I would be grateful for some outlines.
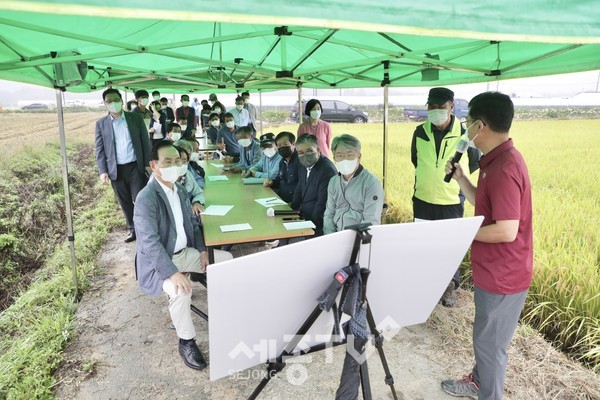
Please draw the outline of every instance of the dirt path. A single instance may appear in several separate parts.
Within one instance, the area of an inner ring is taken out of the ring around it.
[[[57,398],[62,399],[246,399],[258,383],[264,367],[257,367],[231,378],[210,382],[208,370],[196,371],[185,366],[178,353],[176,332],[169,328],[170,323],[165,296],[154,299],[143,294],[136,285],[133,267],[135,244],[122,244],[123,232],[114,232],[109,237],[99,260],[101,274],[81,301],[76,317],[78,336],[65,352],[65,362],[58,373]],[[386,335],[385,352],[401,400],[447,400],[451,398],[441,391],[439,382],[468,370],[472,359],[469,331],[473,315],[472,295],[460,289],[458,305],[451,310],[438,306],[427,324],[410,327]],[[507,380],[507,400],[546,399],[599,399],[600,385],[597,375],[568,360],[536,335],[518,333],[510,353],[511,359]],[[342,367],[344,348],[340,345],[329,354],[321,352],[296,358],[299,365],[287,367],[270,382],[259,398],[277,400],[334,398]],[[384,373],[378,357],[376,352],[369,357],[369,368],[374,399],[391,399],[390,391],[384,383]],[[208,324],[195,316],[194,321],[198,334],[196,340],[204,355],[208,358]],[[193,303],[201,309],[207,310],[205,289],[194,283]],[[257,251],[256,246],[235,246],[236,253]]]

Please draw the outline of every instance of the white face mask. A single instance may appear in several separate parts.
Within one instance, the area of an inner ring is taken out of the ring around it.
[[[161,177],[164,181],[172,183],[176,182],[180,175],[179,172],[179,166],[170,166],[172,167],[163,168],[161,167],[159,168]]]
[[[184,176],[187,172],[188,168],[188,164],[186,162],[179,167],[179,176]]]
[[[160,100],[160,96],[153,96],[153,98],[155,101],[159,101]]]
[[[187,125],[181,125],[181,129],[183,133],[184,132],[187,130]]]
[[[236,107],[237,110],[240,111],[243,109],[243,105],[237,104]]]
[[[120,101],[114,101],[114,102],[106,104],[106,106],[109,112],[113,113],[117,113],[121,112],[123,103]]]
[[[181,132],[172,132],[171,134],[171,138],[173,141],[177,141],[182,138],[180,137],[182,136]]]
[[[343,175],[347,175],[352,174],[357,167],[358,165],[358,157],[357,159],[351,160],[343,160],[335,163],[337,170]]]
[[[182,101],[182,105],[185,107],[187,107],[189,105],[189,101]]]
[[[263,152],[268,158],[272,158],[276,153],[277,155],[277,151],[275,148],[271,147],[263,150]]]
[[[226,121],[226,126],[229,128],[234,128],[235,126],[235,122],[233,121],[228,121],[227,123]]]
[[[321,111],[319,110],[314,110],[310,111],[310,117],[315,120],[320,118],[321,114]]]
[[[211,120],[211,125],[214,127],[218,127],[220,125],[220,121],[218,120],[213,120],[212,122]]]
[[[442,125],[442,124],[448,120],[448,110],[444,109],[434,109],[432,110],[428,110],[428,119],[433,125],[438,126]]]
[[[199,154],[195,152],[193,152],[190,156],[190,161],[197,162],[199,159]]]
[[[466,133],[466,138],[468,141],[469,147],[472,148],[477,148],[474,142],[475,138],[479,135],[479,131],[473,138],[474,139],[469,139],[469,134],[468,132],[471,127],[475,125],[478,121],[479,120],[475,120],[471,125],[467,127],[465,131]]]
[[[214,113],[220,114],[221,113],[221,109],[218,107],[214,109]]]
[[[249,98],[244,98],[244,104],[248,104],[249,102]]]
[[[141,98],[140,100],[140,104],[144,106],[147,106],[149,102],[149,98]]]
[[[241,146],[245,148],[246,147],[251,146],[249,145],[253,142],[252,141],[251,139],[244,138],[246,139],[240,139],[238,142]]]

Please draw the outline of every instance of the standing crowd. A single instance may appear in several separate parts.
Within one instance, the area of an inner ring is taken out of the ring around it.
[[[141,290],[150,295],[168,294],[170,314],[179,339],[179,351],[186,365],[195,369],[205,369],[206,363],[194,339],[195,332],[191,317],[191,292],[190,273],[204,274],[209,263],[200,214],[204,208],[205,173],[200,161],[199,144],[196,138],[199,133],[216,146],[214,156],[221,158],[233,173],[260,179],[304,218],[313,222],[316,237],[339,231],[358,223],[380,224],[384,207],[384,190],[377,176],[362,166],[362,144],[356,137],[348,134],[333,136],[331,124],[321,119],[322,106],[318,99],[308,100],[304,112],[307,118],[294,133],[287,131],[257,135],[257,109],[250,102],[250,93],[244,92],[235,99],[235,106],[227,111],[214,93],[201,102],[186,95],[180,96],[181,106],[173,110],[159,92],[136,91],[124,112],[121,92],[108,88],[102,95],[108,114],[96,122],[96,157],[101,182],[111,184],[124,214],[128,230],[125,242],[136,241],[136,272]],[[508,348],[531,282],[532,268],[531,195],[527,169],[519,152],[513,147],[509,132],[514,112],[510,97],[494,92],[482,93],[471,100],[467,120],[463,124],[453,114],[454,93],[446,88],[432,88],[427,99],[428,121],[416,127],[411,144],[411,159],[415,169],[413,208],[415,222],[463,217],[465,199],[475,205],[475,215],[483,215],[485,219],[472,245],[471,259],[475,289],[476,316],[473,337],[476,364],[471,373],[462,379],[442,381],[442,389],[451,395],[483,399],[502,399]],[[440,300],[444,306],[453,307],[459,281],[458,270]],[[452,166],[449,161],[463,141],[469,143],[468,155]],[[215,263],[233,258],[224,248],[215,252]],[[480,168],[477,187],[470,182],[469,176]],[[280,246],[310,237],[281,241]],[[449,183],[443,182],[446,173],[454,179]]]

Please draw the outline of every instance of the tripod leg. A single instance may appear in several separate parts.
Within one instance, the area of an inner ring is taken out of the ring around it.
[[[385,383],[390,386],[390,389],[394,400],[399,400],[394,385],[394,380],[388,365],[383,349],[383,344],[384,338],[376,328],[376,326],[369,303],[367,303],[367,319],[372,335],[373,333],[375,346],[376,347],[385,373]]]
[[[363,400],[372,400],[372,396],[370,382],[370,377],[369,379],[367,360],[365,359],[361,365],[359,372],[362,391],[363,396]]]

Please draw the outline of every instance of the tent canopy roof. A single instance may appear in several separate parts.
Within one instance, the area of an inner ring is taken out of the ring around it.
[[[51,87],[56,85],[56,66],[61,66],[70,91],[86,92],[113,86],[121,88],[189,92],[290,89],[299,85],[311,88],[337,88],[393,86],[435,86],[600,69],[600,9],[595,1],[556,2],[511,0],[489,4],[473,0],[427,4],[404,0],[385,2],[369,0],[344,1],[315,1],[246,0],[230,7],[218,2],[181,1],[172,3],[132,0],[107,7],[102,0],[78,1],[0,1],[0,78]],[[75,79],[77,64],[88,73]]]

